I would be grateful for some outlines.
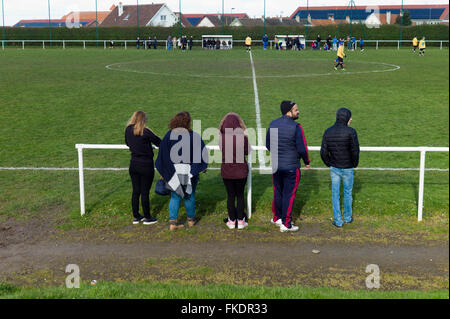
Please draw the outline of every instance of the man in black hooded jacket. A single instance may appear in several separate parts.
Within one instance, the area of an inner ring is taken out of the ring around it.
[[[332,184],[332,200],[334,220],[332,224],[337,227],[342,227],[344,222],[350,224],[353,220],[352,213],[352,199],[353,177],[353,170],[358,166],[360,149],[356,130],[349,126],[352,120],[352,116],[351,111],[345,108],[340,108],[336,114],[336,120],[335,124],[327,129],[324,133],[320,153],[322,159],[326,166],[330,167],[330,173]],[[344,190],[344,221],[341,216],[339,191],[341,180],[342,179]]]

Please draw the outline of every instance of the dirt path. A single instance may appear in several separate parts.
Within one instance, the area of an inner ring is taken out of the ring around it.
[[[347,289],[365,289],[366,265],[378,264],[381,275],[381,289],[449,289],[449,253],[448,242],[431,245],[423,242],[398,244],[393,239],[384,244],[359,243],[329,240],[333,234],[326,241],[308,240],[295,240],[295,234],[281,234],[275,230],[269,233],[231,232],[216,225],[201,224],[191,235],[185,231],[172,236],[163,225],[151,229],[155,232],[149,232],[149,228],[128,226],[113,231],[91,230],[59,231],[49,224],[38,220],[22,222],[10,220],[0,226],[0,280],[21,285],[64,285],[66,275],[65,268],[68,263],[79,265],[82,280],[141,281],[175,281],[188,284],[229,283],[247,285],[273,285],[277,286],[298,285],[335,287]],[[321,226],[313,224],[303,228],[303,235],[319,236]],[[203,233],[210,233],[213,228],[219,237],[228,236],[225,240],[215,240],[213,236],[199,241]],[[319,249],[319,253],[312,252]]]

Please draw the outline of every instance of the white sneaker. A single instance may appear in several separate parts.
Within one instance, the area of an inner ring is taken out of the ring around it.
[[[273,218],[272,218],[270,222],[273,224],[274,224],[280,227],[282,224],[282,219],[277,219],[276,223]]]
[[[294,232],[299,230],[299,227],[292,224],[291,227],[292,228],[287,228],[285,225],[281,224],[280,228],[280,232],[288,232],[286,231]]]
[[[245,222],[245,220],[238,220],[238,229],[242,229],[248,226],[248,223]]]
[[[226,224],[229,229],[235,229],[235,223],[236,225],[235,221],[231,221],[229,218],[228,221]]]

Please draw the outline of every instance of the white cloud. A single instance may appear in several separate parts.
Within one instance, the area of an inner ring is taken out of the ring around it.
[[[5,25],[13,25],[22,19],[48,19],[48,0],[3,0],[5,12]],[[51,14],[51,19],[58,19],[72,10],[77,7],[83,11],[95,11],[95,0],[50,0]],[[230,13],[232,7],[234,13],[246,13],[251,17],[258,16],[262,16],[264,12],[264,0],[224,0],[224,5],[225,13]],[[189,13],[213,13],[222,12],[222,0],[181,0],[181,6],[182,12]],[[266,16],[276,16],[281,14],[284,16],[290,16],[298,6],[306,6],[307,0],[266,0]],[[137,1],[141,4],[158,3],[166,3],[172,11],[179,11],[179,0],[126,0],[121,0],[123,4],[136,4]],[[350,0],[309,0],[309,6],[334,5],[347,6]],[[358,6],[369,5],[401,4],[401,0],[365,0],[355,1]],[[404,4],[448,4],[449,0],[404,0]],[[103,11],[108,10],[112,4],[118,4],[119,0],[97,0],[98,10]]]

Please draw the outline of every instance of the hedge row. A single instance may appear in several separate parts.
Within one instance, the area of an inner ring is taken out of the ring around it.
[[[402,29],[397,25],[384,25],[379,28],[369,28],[358,25],[339,24],[341,25],[333,25],[309,27],[308,30],[304,27],[280,26],[275,27],[271,26],[266,27],[266,32],[271,40],[277,34],[307,34],[309,39],[315,39],[319,33],[324,40],[328,35],[336,35],[339,37],[345,37],[351,33],[354,37],[375,40],[398,40],[402,30],[402,39],[411,39],[415,36],[419,37],[424,36],[429,40],[449,40],[449,25],[424,25],[404,27]],[[175,26],[171,28],[153,27],[143,27],[139,28],[139,33],[137,27],[98,27],[98,36],[100,40],[131,40],[136,38],[139,34],[141,38],[156,37],[160,40],[165,40],[170,35],[179,37],[180,31],[179,27]],[[97,35],[97,28],[87,28],[71,29],[62,27],[60,28],[51,28],[51,39],[56,40],[95,40]],[[8,27],[6,30],[6,40],[42,40],[50,38],[50,33],[48,28],[16,28]],[[264,27],[224,27],[224,34],[233,35],[234,40],[242,40],[249,34],[254,40],[261,39],[264,31]],[[216,28],[182,28],[181,33],[195,38],[200,40],[202,35],[211,34],[222,34],[222,27]]]

